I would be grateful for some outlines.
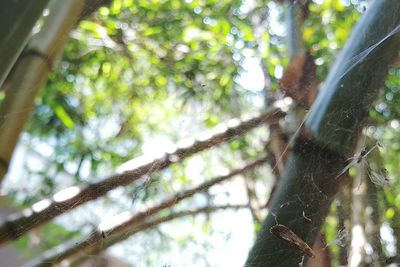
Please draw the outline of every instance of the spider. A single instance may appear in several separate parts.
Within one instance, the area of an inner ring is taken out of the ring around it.
[[[367,157],[372,151],[378,147],[382,147],[382,146],[379,142],[375,142],[377,143],[371,148],[369,150],[365,147],[362,148],[359,154],[354,156],[354,157],[349,158],[348,161],[350,161],[345,167],[336,177],[337,178],[344,174],[347,171],[352,167],[357,164],[362,164],[362,163],[366,164],[369,173],[369,177],[372,182],[378,185],[386,185],[389,183],[389,179],[387,177],[387,170],[383,168],[378,171],[374,171],[370,166],[367,161]]]

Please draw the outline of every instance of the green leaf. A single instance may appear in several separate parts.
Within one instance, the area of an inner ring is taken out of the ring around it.
[[[64,125],[68,128],[70,129],[74,127],[74,122],[62,106],[58,105],[54,108],[54,110],[57,116],[63,124]]]

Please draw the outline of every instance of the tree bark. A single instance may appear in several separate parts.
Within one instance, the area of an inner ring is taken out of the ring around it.
[[[341,178],[337,176],[345,166],[345,161],[352,153],[363,121],[366,117],[374,99],[387,74],[388,65],[397,54],[400,47],[400,37],[397,33],[400,22],[400,0],[376,0],[358,22],[340,56],[331,70],[328,77],[324,88],[313,105],[307,119],[303,135],[297,138],[284,175],[272,201],[271,212],[266,219],[246,262],[246,266],[298,266],[302,258],[302,253],[292,248],[270,233],[270,228],[277,223],[282,224],[289,228],[307,243],[311,244],[320,229],[329,210],[330,205],[335,195],[340,188]],[[309,218],[311,222],[304,218],[303,213]]]

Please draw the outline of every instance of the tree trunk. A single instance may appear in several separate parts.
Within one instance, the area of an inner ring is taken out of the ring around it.
[[[282,224],[289,228],[307,243],[312,244],[323,223],[333,199],[340,187],[341,179],[338,175],[345,166],[345,158],[350,156],[355,147],[355,143],[362,125],[362,121],[366,118],[373,101],[387,74],[388,66],[392,59],[396,57],[400,44],[400,36],[395,34],[398,30],[400,22],[400,0],[375,0],[357,24],[340,56],[330,72],[324,88],[314,104],[307,119],[303,135],[297,138],[284,175],[282,181],[277,190],[271,205],[271,212],[266,219],[255,243],[248,256],[246,266],[297,266],[302,260],[302,253],[273,235],[269,230],[277,223]]]

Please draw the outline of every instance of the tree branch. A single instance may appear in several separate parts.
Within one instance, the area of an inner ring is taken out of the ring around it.
[[[92,249],[100,244],[109,238],[117,240],[122,235],[124,235],[132,229],[135,229],[148,218],[162,211],[175,205],[181,201],[192,196],[197,193],[205,191],[214,185],[218,184],[244,172],[251,170],[267,161],[265,156],[264,158],[258,160],[241,168],[236,169],[225,175],[220,176],[205,182],[195,187],[180,192],[171,197],[164,200],[158,204],[143,211],[135,214],[128,214],[124,213],[116,216],[116,218],[112,221],[101,222],[96,230],[86,237],[80,240],[74,240],[67,244],[63,244],[42,254],[42,255],[29,262],[26,266],[46,266],[50,263],[55,264],[78,253],[89,253]]]
[[[248,119],[234,119],[229,121],[225,124],[220,124],[211,131],[207,131],[199,134],[194,138],[183,140],[167,152],[156,156],[151,156],[145,155],[134,159],[122,165],[119,173],[114,174],[98,182],[82,187],[75,186],[63,190],[53,195],[52,199],[45,199],[35,204],[30,208],[19,214],[12,215],[4,222],[0,226],[0,243],[15,240],[27,232],[51,220],[57,216],[81,205],[87,202],[95,199],[118,187],[127,185],[139,179],[149,173],[162,170],[174,163],[182,160],[198,152],[200,152],[244,134],[250,130],[264,123],[272,123],[276,122],[286,114],[277,108],[270,111]]]
[[[95,255],[101,252],[115,244],[125,240],[131,237],[137,233],[143,231],[150,230],[155,227],[159,226],[160,224],[184,217],[189,216],[194,216],[203,213],[208,214],[219,210],[248,208],[248,205],[224,205],[220,206],[208,206],[200,208],[191,209],[183,211],[171,213],[171,214],[157,218],[152,218],[144,222],[137,225],[132,226],[131,229],[128,229],[121,234],[113,236],[104,240],[104,241],[97,244],[97,246],[92,246],[85,254],[87,255],[70,260],[72,261],[71,265],[79,263],[88,258],[88,255]]]

